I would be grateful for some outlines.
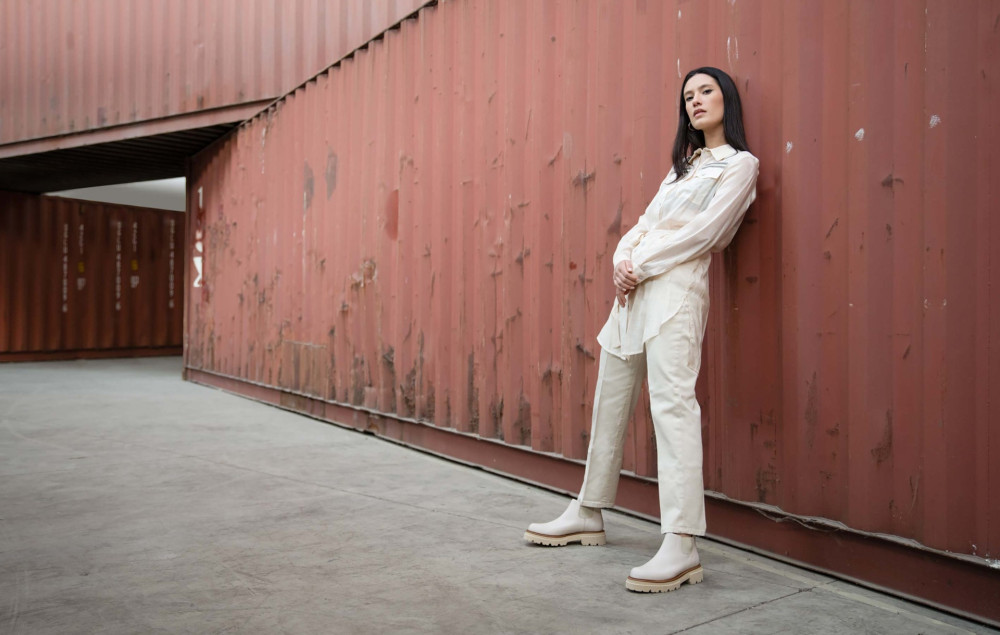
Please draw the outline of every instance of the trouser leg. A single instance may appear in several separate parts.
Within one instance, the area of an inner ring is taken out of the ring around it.
[[[601,508],[610,507],[614,504],[623,458],[623,446],[627,424],[634,410],[645,374],[646,367],[643,355],[632,356],[625,361],[602,350],[594,403],[590,441],[584,478],[579,497],[580,503],[585,506]]]
[[[660,333],[646,343],[646,359],[651,402],[650,407],[656,437],[658,464],[658,481],[662,533],[680,533],[703,535],[706,529],[702,464],[703,460],[700,407],[695,396],[695,386],[699,371],[707,308],[696,301],[686,305],[662,327]]]

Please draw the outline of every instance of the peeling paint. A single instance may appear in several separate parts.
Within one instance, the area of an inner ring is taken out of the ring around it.
[[[941,123],[941,118],[935,114],[930,117],[929,124],[929,128],[933,128]]]
[[[861,128],[855,133],[854,137],[859,141],[863,140],[865,135],[865,128]]]
[[[351,287],[356,288],[363,288],[367,285],[371,284],[377,280],[377,267],[375,261],[371,259],[366,259],[362,264],[358,271],[354,272],[350,277]]]

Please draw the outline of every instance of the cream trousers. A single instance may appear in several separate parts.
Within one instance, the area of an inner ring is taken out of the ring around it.
[[[644,378],[648,380],[651,412],[656,438],[659,496],[662,533],[681,533],[703,535],[706,529],[702,467],[703,462],[700,407],[695,397],[695,386],[701,362],[701,350],[707,318],[707,303],[692,293],[680,310],[663,325],[658,334],[645,343],[644,352],[624,360],[602,350],[594,404],[591,435],[584,478],[579,497],[580,504],[589,507],[604,508],[613,506],[622,464],[626,427],[635,407]]]

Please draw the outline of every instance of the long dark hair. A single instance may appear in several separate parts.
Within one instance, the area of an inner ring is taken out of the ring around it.
[[[736,150],[749,151],[744,130],[741,101],[736,85],[727,73],[715,67],[700,67],[688,72],[681,84],[679,107],[678,127],[672,153],[672,160],[677,180],[687,172],[689,166],[686,159],[694,150],[705,147],[704,132],[691,128],[684,98],[684,87],[692,76],[699,74],[709,75],[717,82],[722,92],[724,103],[723,126],[726,142]]]

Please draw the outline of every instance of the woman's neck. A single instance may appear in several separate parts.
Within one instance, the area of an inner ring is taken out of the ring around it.
[[[722,126],[721,125],[710,131],[705,131],[705,147],[709,149],[715,148],[726,144],[725,134]]]

